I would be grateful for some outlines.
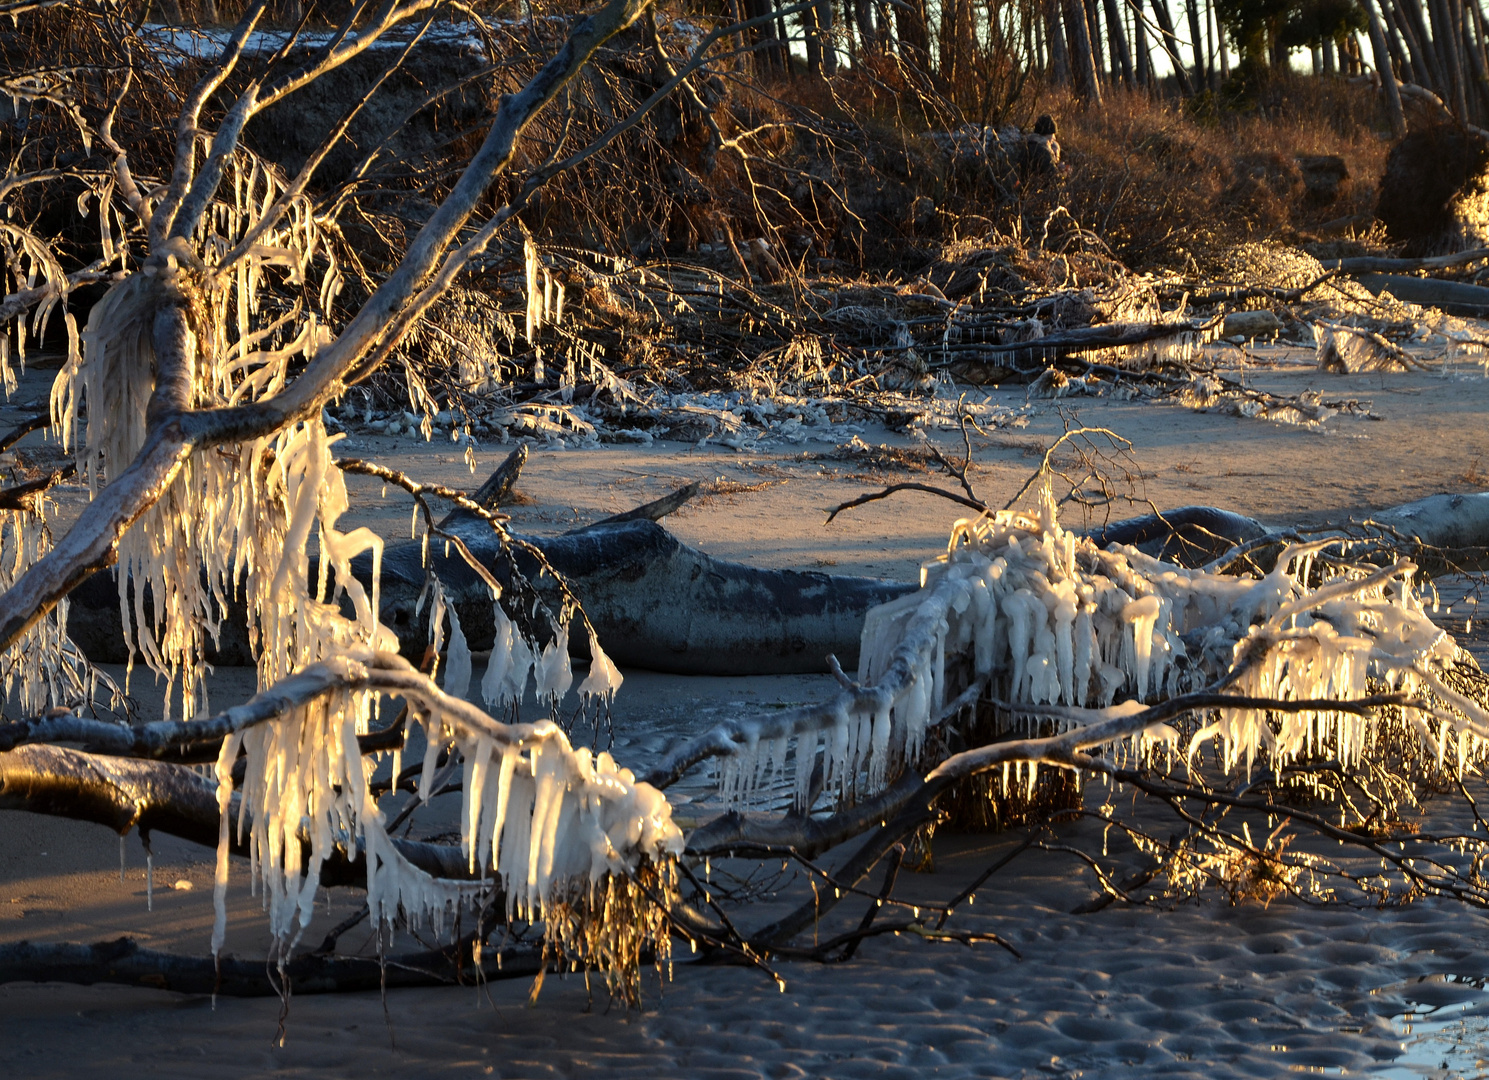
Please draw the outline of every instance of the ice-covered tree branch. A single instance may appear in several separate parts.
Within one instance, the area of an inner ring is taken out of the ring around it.
[[[494,179],[510,162],[522,131],[580,70],[601,45],[635,21],[644,7],[644,0],[613,0],[597,13],[581,18],[559,51],[519,93],[505,96],[484,142],[449,195],[419,233],[402,262],[339,334],[284,391],[249,405],[191,410],[186,389],[196,362],[194,332],[183,314],[156,322],[155,347],[165,384],[157,386],[145,444],[136,460],[113,477],[55,549],[36,563],[0,600],[0,649],[8,648],[77,583],[115,558],[118,539],[169,487],[187,458],[199,446],[264,437],[316,412],[345,386],[346,375],[371,348],[387,339],[389,329],[441,259]],[[153,270],[181,290],[198,287],[187,279],[189,254],[163,242],[153,257]],[[179,146],[171,199],[184,199],[191,180],[194,138]],[[154,216],[162,234],[168,217],[173,237],[183,236],[176,211],[163,203]],[[252,24],[252,12],[236,32],[227,55],[233,63]],[[220,177],[203,173],[196,181],[210,180],[190,212],[200,213]],[[199,86],[201,101],[215,86],[212,76]],[[297,82],[280,87],[286,94]],[[379,27],[391,26],[392,14]]]

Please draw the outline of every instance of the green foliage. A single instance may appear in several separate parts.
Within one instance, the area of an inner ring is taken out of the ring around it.
[[[1356,0],[1308,0],[1295,8],[1284,29],[1281,42],[1288,47],[1313,47],[1325,40],[1342,41],[1349,33],[1366,30],[1368,24],[1367,15]]]
[[[1263,63],[1271,56],[1282,32],[1299,7],[1297,0],[1217,0],[1216,10],[1233,42],[1244,60]]]
[[[1217,11],[1244,61],[1264,65],[1282,50],[1314,47],[1324,40],[1340,41],[1353,32],[1367,29],[1367,17],[1358,0],[1217,0]]]

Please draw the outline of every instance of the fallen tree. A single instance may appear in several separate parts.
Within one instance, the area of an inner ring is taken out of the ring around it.
[[[552,58],[499,99],[487,133],[391,269],[346,313],[332,304],[345,282],[331,209],[304,194],[343,123],[294,178],[267,168],[239,144],[249,120],[435,8],[417,1],[357,6],[307,53],[249,49],[267,5],[256,3],[181,96],[173,147],[156,163],[133,156],[113,134],[136,73],[128,62],[99,74],[107,91],[71,112],[102,159],[69,173],[100,205],[99,260],[67,272],[42,240],[7,226],[29,274],[4,303],[21,339],[82,282],[109,283],[83,328],[64,310],[70,348],[53,393],[52,422],[93,496],[66,534],[51,536],[39,489],[0,500],[0,639],[7,687],[26,718],[0,728],[0,804],[216,845],[213,987],[252,994],[265,985],[221,954],[233,853],[265,891],[277,986],[366,987],[367,961],[307,958],[300,944],[322,885],[357,883],[382,954],[396,928],[456,938],[441,958],[402,958],[423,977],[482,970],[492,930],[540,942],[536,971],[564,963],[602,972],[613,995],[637,1004],[641,963],[665,961],[675,938],[768,969],[774,958],[844,956],[872,933],[911,928],[934,940],[974,940],[945,925],[976,886],[923,913],[892,894],[899,859],[943,822],[1034,826],[1086,815],[1107,822],[1155,864],[1145,880],[1169,897],[1214,884],[1232,893],[1381,903],[1434,894],[1485,905],[1484,841],[1401,824],[1424,790],[1466,789],[1489,734],[1484,678],[1422,610],[1412,564],[1380,533],[1362,559],[1354,537],[1244,536],[1197,569],[1064,530],[1050,490],[1033,489],[1034,506],[989,512],[969,488],[947,551],[917,588],[753,572],[678,546],[646,514],[540,544],[510,533],[489,506],[336,454],[328,409],[395,357],[401,341],[551,177],[582,163],[672,95],[691,103],[713,48],[758,20],[714,27],[676,62],[647,34],[662,81],[653,95],[582,148],[525,145],[526,132],[604,46],[647,14],[641,0],[615,0],[568,23]],[[598,716],[622,685],[604,637],[627,638],[633,624],[702,657],[701,665],[815,664],[821,643],[860,641],[856,679],[833,663],[841,692],[826,705],[740,718],[668,749],[644,774],[572,742],[558,721],[568,693]],[[111,565],[120,638],[171,686],[166,720],[139,726],[87,715],[88,663],[66,632],[65,605],[83,581]],[[1036,309],[1019,322],[962,323],[941,354],[1080,356],[1093,350],[1190,354],[1217,325],[1155,316],[1042,335]],[[201,990],[207,965],[118,947],[15,947],[0,954],[7,977],[135,980]],[[461,515],[437,521],[424,502],[428,547],[390,549],[370,530],[339,528],[355,470],[456,502]],[[803,876],[792,911],[763,925],[740,924],[694,869],[727,857],[797,861]],[[237,604],[260,690],[249,702],[209,716],[202,695],[208,655]],[[428,799],[457,793],[463,807],[460,845],[415,844],[396,837],[382,803],[394,791]],[[1172,806],[1183,830],[1163,840],[1102,804],[1092,808],[1063,770],[1131,785]],[[1377,872],[1249,832],[1265,816],[1383,862]],[[1217,542],[1236,521],[1200,512],[1175,529],[1150,522],[1104,540]],[[524,240],[529,332],[559,311],[550,274]],[[798,937],[845,897],[871,901],[857,928],[808,947]],[[410,664],[384,614],[427,610],[423,665]],[[716,619],[740,604],[763,608],[733,627],[666,621],[681,597]],[[108,9],[88,14],[126,54],[135,29]],[[485,644],[490,626],[481,708],[471,703],[474,639]],[[665,792],[686,781],[705,792],[682,821]],[[1125,902],[1138,898],[1090,854],[1102,890]],[[591,659],[576,687],[571,638]],[[378,720],[382,700],[403,704],[391,726]],[[1279,548],[1270,566],[1255,565],[1259,542]],[[392,754],[391,776],[378,779],[372,756]],[[882,905],[911,915],[874,926]],[[43,170],[0,195],[57,177]],[[890,860],[877,893],[866,879]],[[180,764],[212,762],[210,777]]]

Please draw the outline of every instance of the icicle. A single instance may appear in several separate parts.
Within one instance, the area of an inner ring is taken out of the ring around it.
[[[1053,591],[1057,601],[1054,610],[1054,638],[1057,676],[1060,694],[1059,700],[1066,704],[1077,705],[1074,683],[1074,624],[1077,614],[1077,608],[1074,584],[1068,580],[1059,583]],[[1073,540],[1070,534],[1066,534],[1066,540]],[[1074,556],[1070,553],[1069,558],[1072,564]]]
[[[1003,606],[1010,618],[1009,639],[1012,661],[1012,670],[1009,694],[1011,698],[1017,699],[1022,696],[1033,628],[1031,622],[1031,608],[1038,602],[1026,588],[1019,588],[1005,600]]]
[[[1148,678],[1152,658],[1153,630],[1160,611],[1159,597],[1151,595],[1134,600],[1124,607],[1121,614],[1124,622],[1131,625],[1135,662],[1133,671],[1137,698],[1146,700],[1148,696]]]
[[[609,703],[623,684],[623,676],[601,647],[592,629],[588,632],[591,660],[589,672],[578,688],[578,692],[582,698],[595,697]]]
[[[482,678],[481,689],[482,699],[489,708],[498,708],[502,703],[502,697],[508,674],[514,663],[513,648],[515,629],[497,602],[493,601],[493,610],[495,633],[486,671]]]
[[[568,626],[560,627],[556,637],[541,653],[534,667],[535,693],[538,699],[554,706],[567,694],[573,679],[568,647],[569,639]]]
[[[468,696],[472,671],[471,654],[454,605],[449,605],[446,609],[450,625],[450,638],[447,663],[442,685],[445,693],[459,700],[463,700]]]
[[[536,333],[542,324],[542,298],[538,285],[539,258],[537,250],[530,237],[524,237],[524,260],[527,301],[525,331],[525,337],[530,344],[535,342]]]
[[[839,709],[834,718],[824,754],[824,786],[836,785],[840,792],[845,791],[851,778],[850,773],[850,719],[846,711]]]
[[[891,729],[891,716],[889,708],[883,708],[873,714],[868,769],[870,786],[875,789],[883,785],[887,773],[889,754],[889,745]]]
[[[225,939],[227,918],[226,905],[226,893],[229,879],[230,857],[231,802],[233,791],[233,770],[243,738],[242,733],[234,733],[223,740],[214,770],[217,783],[217,800],[219,815],[219,833],[214,878],[214,921],[211,939],[211,950],[214,957],[219,955]],[[121,844],[121,881],[123,876],[123,849]]]
[[[804,811],[809,810],[808,800],[815,763],[818,737],[814,730],[796,734],[796,750],[794,787],[796,807]]]

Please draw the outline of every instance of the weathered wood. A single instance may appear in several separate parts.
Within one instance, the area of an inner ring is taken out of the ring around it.
[[[1464,283],[1392,274],[1360,274],[1355,280],[1376,295],[1387,290],[1399,300],[1437,308],[1450,314],[1478,318],[1489,317],[1489,287],[1479,286]]]
[[[1438,256],[1418,258],[1407,258],[1360,256],[1320,261],[1325,269],[1336,269],[1346,274],[1369,273],[1390,274],[1449,269],[1482,260],[1489,260],[1489,248],[1477,248],[1466,251]]]

